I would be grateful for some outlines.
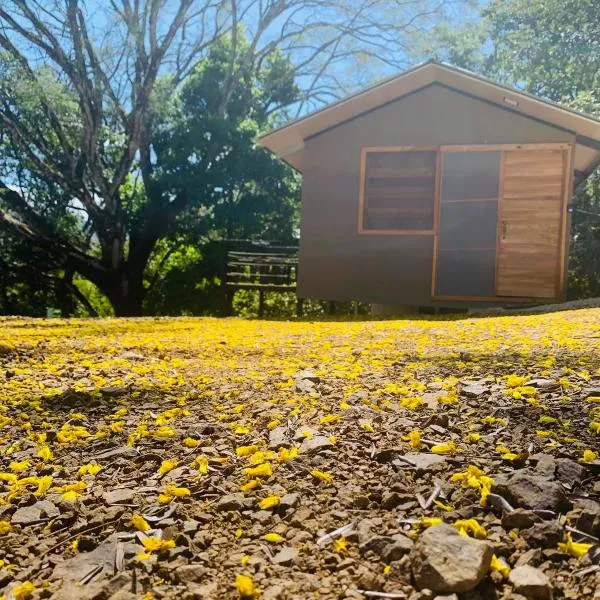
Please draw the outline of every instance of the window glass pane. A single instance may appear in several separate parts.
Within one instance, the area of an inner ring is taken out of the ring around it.
[[[433,222],[435,187],[436,151],[417,151],[403,152],[391,151],[389,152],[369,152],[366,156],[363,225],[366,230],[433,230]]]

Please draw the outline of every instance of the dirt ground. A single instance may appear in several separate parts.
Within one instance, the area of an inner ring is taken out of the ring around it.
[[[405,598],[427,600],[440,596],[470,600],[493,598],[600,598],[600,442],[600,309],[582,309],[547,314],[375,321],[286,322],[233,319],[163,319],[61,320],[0,319],[0,592],[7,600],[58,599],[262,598],[267,599]],[[437,523],[454,525],[450,542],[490,549],[476,581],[444,591],[427,570],[426,531],[448,532]],[[514,572],[527,564],[543,579],[535,588],[518,581]]]

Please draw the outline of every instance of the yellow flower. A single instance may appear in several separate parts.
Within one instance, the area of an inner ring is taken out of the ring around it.
[[[53,459],[53,454],[51,450],[47,445],[42,445],[39,449],[37,453],[37,457],[41,458],[43,461],[47,462]]]
[[[241,558],[241,565],[245,567],[247,566],[251,558],[251,556],[246,554]]]
[[[306,439],[310,439],[314,437],[314,434],[309,430],[306,430],[302,431],[302,434]]]
[[[34,585],[30,581],[26,581],[13,588],[12,593],[14,600],[29,600],[32,596],[36,589]]]
[[[249,457],[249,463],[256,465],[261,464],[274,458],[276,454],[272,451],[258,451],[254,453]]]
[[[507,387],[511,388],[515,388],[523,385],[527,379],[526,377],[514,375],[509,375],[506,380],[506,383]]]
[[[166,488],[159,496],[158,500],[160,504],[166,504],[170,503],[173,499],[177,498],[186,497],[191,495],[191,491],[186,487],[178,487],[174,484],[170,483]]]
[[[408,441],[411,447],[417,449],[421,448],[422,443],[421,442],[421,435],[419,429],[414,429],[407,435],[402,437],[403,441]]]
[[[384,575],[388,575],[391,573],[392,569],[391,565],[387,564],[389,565],[385,565],[383,571]]]
[[[511,570],[507,563],[503,559],[499,559],[495,554],[492,557],[490,565],[491,570],[499,572],[504,578],[508,578],[508,576]]]
[[[285,538],[279,534],[275,533],[268,533],[263,536],[265,540],[271,543],[280,543],[286,540],[285,539]]]
[[[175,542],[172,540],[165,540],[151,536],[141,538],[141,543],[148,552],[160,551],[164,551],[175,547]]]
[[[5,520],[0,520],[0,535],[5,535],[11,531],[12,529],[11,523]]]
[[[238,574],[235,581],[236,588],[240,596],[243,598],[253,597],[258,595],[258,591],[254,584],[253,580],[250,576],[246,575]]]
[[[400,405],[404,408],[411,410],[415,410],[424,403],[423,398],[416,396],[414,397],[405,397],[400,400]]]
[[[369,422],[363,422],[362,425],[362,429],[367,432],[371,433],[375,432],[374,426]]]
[[[259,451],[259,446],[257,445],[248,445],[244,446],[240,446],[236,448],[236,454],[238,457],[242,457],[251,455]]]
[[[235,535],[236,539],[239,539],[243,534],[243,530],[240,528],[239,528],[235,531]]]
[[[244,425],[239,425],[234,429],[234,433],[238,435],[244,435],[250,433],[250,428]]]
[[[434,504],[443,510],[447,512],[449,512],[453,510],[453,506],[449,504],[445,504],[440,501],[436,500],[434,500]]]
[[[333,548],[335,552],[342,554],[346,552],[350,543],[347,540],[343,535],[339,538],[334,540],[333,543]]]
[[[78,470],[78,475],[80,476],[91,475],[95,476],[102,468],[100,465],[90,463],[82,466]]]
[[[414,529],[425,529],[443,523],[442,519],[437,517],[429,517],[421,516],[418,521],[413,524]]]
[[[137,531],[145,532],[151,529],[151,526],[147,522],[140,514],[134,513],[129,524],[130,526],[134,527]]]
[[[469,532],[474,538],[486,538],[487,533],[484,527],[480,525],[476,519],[470,518],[472,519],[462,519],[455,521],[452,525],[458,530],[461,535],[468,536]]]
[[[544,430],[536,430],[536,436],[538,437],[547,438],[552,436],[553,434],[553,432],[552,431]]]
[[[190,437],[186,437],[182,442],[185,447],[190,448],[194,448],[200,445],[200,441],[192,438]]]
[[[592,548],[593,544],[587,543],[580,543],[572,541],[571,533],[567,533],[567,541],[563,543],[558,543],[558,549],[567,553],[572,556],[576,558],[580,558],[586,554]]]
[[[541,424],[548,424],[557,423],[558,419],[547,415],[543,415],[539,417],[538,422]]]
[[[582,456],[579,460],[579,462],[586,463],[590,463],[594,462],[597,458],[598,457],[597,453],[593,452],[592,450],[586,449],[585,449]]]
[[[278,462],[287,462],[292,459],[298,456],[299,452],[298,448],[292,447],[289,449],[282,447],[279,451],[277,458]]]
[[[451,441],[446,443],[441,444],[437,444],[431,447],[431,452],[435,454],[454,454],[459,450],[454,442]]]
[[[193,460],[192,464],[191,462],[191,467],[198,470],[202,474],[207,474],[208,470],[208,457],[204,455],[200,455]]]
[[[161,439],[169,438],[175,436],[175,432],[169,425],[165,425],[157,428],[154,432],[154,437]]]
[[[262,484],[261,480],[257,479],[253,479],[248,482],[242,485],[240,489],[243,492],[249,491],[256,488],[261,486]]]
[[[73,501],[82,496],[82,494],[78,492],[73,490],[70,490],[65,492],[61,495],[61,499],[64,501],[68,502]]]
[[[30,468],[31,464],[32,463],[28,460],[23,460],[25,461],[16,462],[18,461],[12,461],[9,466],[10,470],[14,473],[18,473],[26,471]]]
[[[596,433],[596,434],[600,434],[600,421],[592,421],[589,426],[590,430]]]
[[[328,483],[332,481],[334,476],[330,474],[319,470],[315,469],[311,471],[311,475],[315,478],[321,481],[327,482]]]
[[[259,507],[264,510],[275,507],[280,504],[281,498],[277,495],[270,495],[259,502]]]
[[[36,482],[37,486],[37,490],[33,494],[38,498],[44,497],[44,496],[52,484],[54,479],[50,476],[43,476],[38,478]]]
[[[469,432],[465,438],[465,442],[470,444],[477,443],[481,438],[481,434],[475,432],[471,432],[470,434]]]
[[[271,430],[277,427],[281,424],[281,420],[279,419],[275,419],[267,423],[267,429]]]
[[[485,472],[474,465],[469,465],[466,471],[453,474],[450,479],[451,482],[460,483],[462,487],[477,489],[481,492],[481,505],[484,506],[486,502],[486,499],[490,492],[493,484],[493,479],[486,475]]]
[[[158,474],[162,476],[166,474],[170,471],[174,469],[177,465],[178,464],[176,460],[172,460],[166,459],[168,460],[163,460],[158,470]]]
[[[270,477],[272,474],[271,462],[266,462],[255,467],[244,468],[244,473],[248,478],[263,477]]]

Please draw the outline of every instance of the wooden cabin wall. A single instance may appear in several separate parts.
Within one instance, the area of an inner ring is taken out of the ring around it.
[[[434,243],[434,235],[384,235],[358,234],[358,217],[361,151],[364,147],[493,144],[549,143],[574,143],[574,137],[572,133],[495,106],[440,85],[436,84],[335,127],[305,141],[303,153],[303,181],[301,219],[300,262],[298,285],[298,297],[337,300],[358,299],[365,302],[388,304],[439,305],[462,307],[472,306],[473,302],[434,301],[431,296]]]

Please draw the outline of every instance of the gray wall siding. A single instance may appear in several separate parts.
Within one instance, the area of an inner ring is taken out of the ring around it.
[[[423,146],[453,144],[575,142],[572,134],[504,110],[438,85],[435,85],[307,140],[304,148],[298,297],[337,300],[359,300],[372,303],[436,305],[430,298],[433,256],[433,236],[358,235],[357,228],[361,148],[369,146]],[[462,305],[443,301],[444,305]]]

